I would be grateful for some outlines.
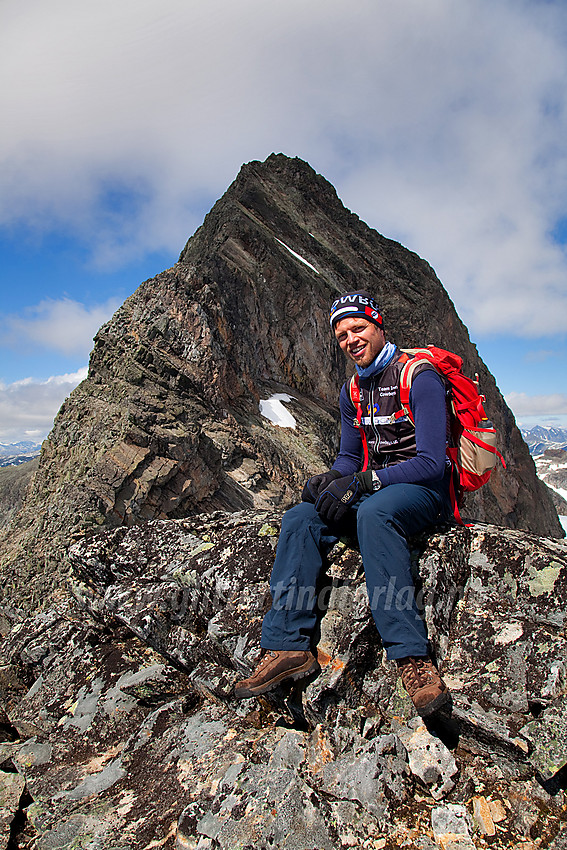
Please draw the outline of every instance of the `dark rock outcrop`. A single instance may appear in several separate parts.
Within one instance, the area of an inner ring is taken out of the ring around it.
[[[567,516],[567,500],[558,492],[548,485],[548,487],[552,501],[557,512],[561,516]]]
[[[321,618],[318,651],[323,673],[303,690],[279,690],[268,699],[234,702],[231,684],[253,665],[281,516],[269,511],[243,511],[119,528],[74,545],[69,554],[73,599],[60,599],[47,611],[26,619],[11,611],[12,627],[1,647],[0,694],[4,708],[0,749],[0,825],[16,816],[11,842],[35,850],[82,847],[242,850],[249,847],[312,850],[352,847],[479,848],[565,848],[567,833],[565,802],[567,696],[566,639],[567,544],[490,526],[453,529],[414,540],[414,559],[428,631],[454,697],[451,710],[427,726],[417,717],[383,652],[370,614],[358,552],[340,543],[330,555],[327,584],[320,589]]]
[[[20,509],[24,501],[38,466],[39,458],[37,457],[20,464],[0,467],[0,528],[9,524]]]
[[[389,337],[401,346],[434,343],[461,353],[469,374],[478,373],[490,415],[499,429],[508,472],[496,471],[489,485],[469,499],[467,513],[476,519],[559,537],[564,535],[548,493],[536,476],[534,465],[511,414],[431,267],[422,259],[368,227],[342,205],[333,187],[305,163],[279,155],[246,165],[188,243],[175,266],[141,285],[97,335],[87,378],[67,399],[44,446],[32,493],[2,541],[2,577],[9,598],[30,608],[43,601],[49,589],[60,582],[61,554],[70,541],[108,525],[129,525],[155,518],[177,518],[209,510],[289,505],[296,499],[306,474],[328,466],[338,449],[337,395],[347,367],[328,329],[328,305],[337,294],[361,286],[374,292],[383,307]],[[280,429],[260,415],[258,402],[276,392],[289,393],[297,430]]]

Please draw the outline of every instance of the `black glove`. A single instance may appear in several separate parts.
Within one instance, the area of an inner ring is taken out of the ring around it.
[[[324,521],[335,523],[340,521],[346,512],[360,497],[364,492],[372,492],[372,474],[370,470],[365,472],[338,478],[330,483],[320,495],[315,505],[317,511]]]
[[[309,502],[314,504],[317,500],[320,494],[333,480],[342,477],[339,471],[331,469],[331,470],[311,477],[305,484],[302,493],[302,501]]]

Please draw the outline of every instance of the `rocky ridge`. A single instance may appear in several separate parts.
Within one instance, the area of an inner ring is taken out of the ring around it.
[[[39,459],[37,457],[19,464],[0,467],[0,528],[7,526],[19,511],[25,499],[38,466]]]
[[[328,307],[334,296],[351,288],[370,288],[383,306],[388,336],[403,348],[431,342],[461,353],[468,374],[478,373],[490,415],[499,429],[509,471],[494,473],[490,484],[469,500],[466,512],[475,519],[558,537],[564,535],[548,492],[537,479],[533,462],[512,416],[439,280],[424,260],[368,227],[342,205],[333,187],[303,161],[279,155],[247,164],[181,252],[178,264],[141,285],[97,335],[87,377],[64,404],[44,445],[30,495],[0,540],[2,582],[10,601],[32,610],[62,583],[63,553],[70,541],[95,533],[102,526],[127,526],[157,518],[179,518],[209,511],[288,506],[296,500],[306,475],[331,464],[338,446],[337,397],[346,366],[328,329]],[[279,392],[289,394],[297,429],[279,429],[259,414],[259,401]]]
[[[538,476],[549,489],[553,503],[560,517],[567,520],[567,452],[562,449],[553,449],[549,448],[534,458]]]
[[[564,597],[567,590],[567,543],[488,525],[443,529],[413,540],[415,570],[428,631],[454,699],[449,712],[426,724],[416,716],[383,653],[368,607],[359,554],[345,540],[331,553],[327,578],[319,593],[321,616],[317,651],[323,672],[303,689],[281,690],[264,700],[233,701],[231,684],[253,666],[281,516],[273,511],[249,510],[117,528],[73,545],[68,555],[70,597],[61,595],[50,608],[31,618],[4,606],[0,692],[4,713],[0,720],[0,848],[65,848],[259,850],[337,850],[348,847],[468,850],[475,848],[567,849],[567,677]]]

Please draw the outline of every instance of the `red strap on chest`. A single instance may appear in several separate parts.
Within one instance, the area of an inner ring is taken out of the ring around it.
[[[351,378],[349,387],[351,400],[356,410],[356,420],[355,425],[359,428],[363,450],[363,462],[362,471],[367,470],[369,463],[369,457],[368,444],[365,431],[362,425],[362,408],[360,402],[359,377],[357,373]]]

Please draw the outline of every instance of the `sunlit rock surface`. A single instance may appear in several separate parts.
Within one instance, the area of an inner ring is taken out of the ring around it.
[[[68,567],[72,598],[64,594],[45,612],[27,619],[11,608],[4,617],[12,626],[3,643],[0,687],[4,709],[0,763],[5,789],[1,825],[14,817],[18,846],[34,848],[252,848],[434,847],[457,817],[467,847],[523,847],[564,847],[565,813],[565,584],[567,580],[567,547],[561,542],[488,526],[446,529],[414,540],[414,563],[430,637],[454,696],[451,709],[432,723],[417,718],[382,650],[369,610],[358,552],[345,542],[334,549],[320,594],[322,612],[318,645],[322,674],[303,689],[281,689],[266,699],[234,702],[231,685],[254,664],[280,521],[277,511],[250,511],[159,522],[105,532],[70,549]]]

